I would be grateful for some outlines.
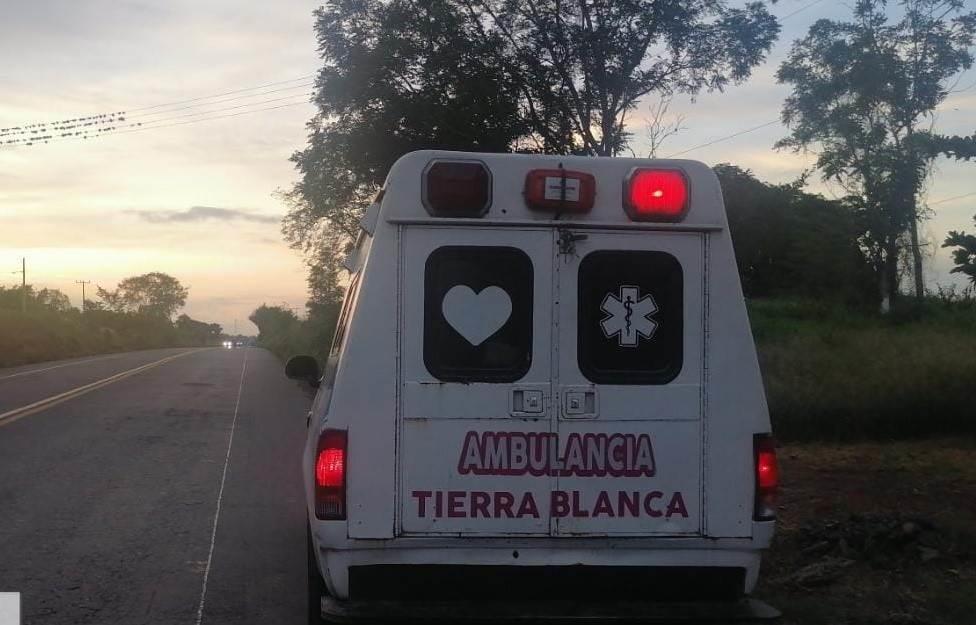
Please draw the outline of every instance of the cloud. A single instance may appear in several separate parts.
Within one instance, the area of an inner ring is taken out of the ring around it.
[[[150,210],[131,210],[125,212],[135,215],[148,222],[157,224],[164,223],[181,223],[198,222],[211,220],[228,222],[233,221],[240,221],[271,224],[280,222],[280,216],[261,214],[246,210],[238,209],[202,206],[193,206],[184,211]]]

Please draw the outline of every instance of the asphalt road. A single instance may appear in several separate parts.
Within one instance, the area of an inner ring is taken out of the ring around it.
[[[152,350],[0,370],[0,591],[20,591],[24,623],[194,624],[199,623],[303,623],[305,618],[305,520],[299,468],[310,396],[295,383],[284,378],[280,362],[264,349]]]

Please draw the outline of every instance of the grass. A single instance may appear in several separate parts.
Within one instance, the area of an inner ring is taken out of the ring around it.
[[[774,430],[783,440],[880,440],[976,433],[976,310],[963,306],[928,304],[925,310],[912,310],[885,317],[850,311],[841,307],[806,302],[776,300],[750,302],[750,314],[759,353]]]

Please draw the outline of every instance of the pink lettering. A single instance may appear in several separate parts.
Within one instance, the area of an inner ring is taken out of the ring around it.
[[[570,512],[569,499],[567,491],[555,490],[551,494],[551,500],[550,513],[553,518],[560,518],[568,516]]]
[[[572,491],[572,517],[584,518],[589,517],[589,511],[585,509],[581,508],[580,501],[581,497],[579,491]]]
[[[685,518],[689,517],[680,492],[675,492],[672,497],[667,507],[666,518],[669,518],[674,515],[677,514]]]
[[[514,504],[514,498],[511,492],[494,492],[494,518],[500,518],[503,512],[507,518],[514,518],[512,507]]]
[[[609,517],[614,517],[614,512],[608,495],[606,491],[602,491],[598,494],[592,517],[597,518],[602,514]]]
[[[645,496],[643,504],[644,510],[649,517],[656,518],[661,517],[663,513],[659,510],[657,510],[652,507],[652,503],[654,499],[658,499],[663,497],[663,493],[659,491],[652,491]]]
[[[522,518],[526,516],[530,516],[534,518],[539,518],[539,513],[533,496],[531,492],[526,492],[523,496],[522,500],[517,513],[517,518]]]
[[[414,491],[410,494],[418,500],[418,516],[423,519],[426,515],[426,502],[432,495],[432,491]]]
[[[471,493],[471,518],[478,518],[479,512],[485,518],[491,518],[491,515],[489,511],[489,505],[491,501],[491,496],[486,492],[476,491]]]
[[[464,517],[464,500],[466,493],[462,491],[448,491],[448,511],[447,516],[450,518],[455,518]]]
[[[639,492],[634,490],[631,494],[625,491],[618,491],[618,500],[617,517],[624,517],[628,513],[635,518],[639,516]]]

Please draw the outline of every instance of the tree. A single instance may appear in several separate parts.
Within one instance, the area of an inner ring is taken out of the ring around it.
[[[102,299],[108,309],[117,312],[133,312],[168,319],[178,310],[184,306],[189,291],[175,278],[159,271],[145,274],[127,278],[120,282],[115,290],[111,291],[98,286],[97,291],[98,297]]]
[[[582,0],[577,3],[550,0],[331,0],[315,13],[320,55],[325,62],[318,79],[315,101],[320,111],[310,122],[308,147],[291,157],[302,177],[285,196],[291,205],[282,227],[290,243],[307,251],[324,244],[347,244],[356,234],[358,218],[396,157],[419,148],[615,155],[627,146],[626,119],[645,95],[694,94],[744,80],[769,50],[780,27],[760,2],[730,9],[724,0]],[[339,232],[343,236],[326,241],[325,231]]]
[[[506,151],[526,130],[518,114],[516,91],[504,69],[493,62],[493,47],[502,45],[500,41],[476,37],[464,16],[447,0],[418,3],[408,0],[331,0],[315,12],[315,24],[320,54],[325,62],[317,80],[315,102],[319,110],[307,126],[309,133],[307,148],[291,157],[302,177],[285,196],[291,207],[282,225],[287,241],[320,257],[314,248],[331,245],[341,247],[357,235],[359,216],[397,158],[409,151],[428,148],[455,150]]]
[[[286,334],[295,326],[301,322],[291,310],[276,306],[269,306],[263,304],[249,315],[249,320],[257,326],[259,330],[259,340],[269,336]]]
[[[969,148],[964,138],[942,137],[923,125],[933,121],[934,110],[949,95],[948,79],[971,66],[976,13],[962,13],[963,0],[902,0],[904,15],[898,22],[888,22],[885,0],[858,0],[851,22],[817,21],[805,37],[795,42],[787,60],[781,66],[776,77],[793,88],[784,105],[782,116],[792,133],[776,147],[817,152],[817,167],[825,180],[835,180],[857,201],[866,226],[865,244],[880,278],[883,301],[898,294],[898,249],[906,236],[910,239],[917,296],[923,293],[917,226],[920,215],[918,201],[933,158],[939,154],[962,154]]]
[[[181,341],[185,344],[192,345],[203,345],[214,344],[220,337],[222,333],[222,328],[219,324],[213,323],[208,323],[195,320],[185,314],[179,315],[174,324],[180,336]]]
[[[36,304],[42,307],[59,312],[66,312],[72,308],[69,297],[57,289],[52,289],[44,288],[33,294],[33,299]]]
[[[42,308],[58,312],[66,312],[72,309],[69,297],[57,289],[42,288],[38,290],[32,285],[28,284],[24,287],[5,288],[0,285],[0,309],[5,309],[21,311],[25,295],[28,309]]]
[[[954,231],[950,231],[942,247],[957,247],[952,252],[953,260],[956,266],[951,271],[951,273],[961,273],[967,276],[972,284],[976,287],[976,236],[964,232]],[[976,215],[973,220],[976,221]]]
[[[615,156],[627,145],[626,119],[643,97],[653,92],[663,97],[678,93],[695,95],[703,90],[717,90],[750,77],[752,68],[761,62],[779,33],[779,25],[760,1],[733,8],[721,0],[688,0],[681,2],[657,0],[583,0],[574,3],[561,0],[459,0],[482,38],[502,39],[504,47],[496,48],[499,63],[505,65],[518,86],[523,112],[540,147],[552,145],[578,153],[600,156]]]
[[[758,180],[751,172],[729,164],[722,164],[714,168],[721,184],[743,289],[747,297],[793,296],[858,304],[871,302],[873,278],[871,268],[858,243],[864,232],[858,216],[846,203],[802,192],[803,180],[784,185],[771,185]]]

